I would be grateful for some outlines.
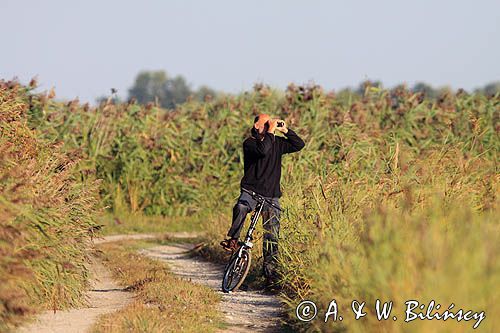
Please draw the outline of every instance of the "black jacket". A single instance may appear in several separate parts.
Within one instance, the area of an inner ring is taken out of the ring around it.
[[[241,181],[241,187],[251,190],[266,197],[281,197],[280,183],[281,173],[281,159],[283,154],[292,153],[300,150],[305,146],[304,142],[294,131],[289,129],[284,138],[266,132],[263,141],[259,140],[257,132],[253,128],[252,135],[243,142],[244,162],[244,175]]]

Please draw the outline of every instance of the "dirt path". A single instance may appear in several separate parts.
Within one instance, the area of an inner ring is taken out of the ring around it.
[[[125,291],[112,279],[111,272],[98,261],[93,261],[90,266],[91,280],[91,289],[86,295],[88,302],[88,306],[81,308],[55,312],[51,311],[47,311],[37,316],[33,322],[17,330],[20,333],[72,333],[87,332],[96,321],[99,316],[113,312],[127,305],[133,299],[133,294]],[[110,242],[128,239],[133,240],[153,238],[157,236],[151,234],[137,234],[133,235],[115,235],[93,240],[95,244]],[[188,237],[180,232],[180,238]]]
[[[133,297],[132,293],[123,291],[121,287],[112,279],[110,271],[97,261],[91,264],[92,282],[92,289],[87,293],[88,301],[88,307],[56,312],[51,311],[47,311],[38,316],[33,323],[18,330],[18,332],[23,333],[31,332],[35,333],[56,333],[85,332],[89,330],[100,315],[113,312],[128,304]]]
[[[275,332],[281,330],[280,318],[282,314],[282,307],[280,302],[276,296],[271,295],[258,291],[239,291],[229,294],[224,293],[220,291],[222,278],[223,266],[214,264],[197,257],[192,257],[189,252],[194,245],[188,244],[176,244],[172,245],[159,246],[141,251],[148,256],[162,260],[167,262],[171,268],[172,272],[181,277],[200,284],[207,285],[222,296],[222,301],[220,305],[220,310],[224,313],[226,322],[229,327],[222,332]]]
[[[222,296],[220,310],[225,314],[225,320],[229,327],[222,332],[277,332],[281,326],[279,321],[282,311],[281,305],[277,297],[257,291],[240,291],[229,294],[222,293],[220,289],[223,267],[190,255],[193,244],[182,244],[159,246],[141,251],[145,255],[165,261],[169,264],[173,273],[192,282],[207,285]],[[92,289],[87,293],[88,307],[57,312],[47,311],[38,316],[32,323],[19,329],[18,333],[64,333],[87,332],[101,315],[113,312],[127,305],[133,298],[133,294],[125,291],[112,279],[110,271],[98,262],[93,262],[91,266],[91,281]],[[124,240],[134,240],[155,238],[159,235],[149,234],[134,234],[132,235],[114,235],[95,240],[95,244]],[[163,234],[173,238],[192,238],[200,235],[195,233],[180,232]]]

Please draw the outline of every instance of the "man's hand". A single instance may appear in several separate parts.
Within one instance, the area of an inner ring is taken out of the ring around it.
[[[274,134],[274,133],[277,128],[277,124],[278,120],[276,119],[270,119],[269,121],[268,119],[269,128],[267,132],[273,134]]]
[[[285,134],[288,132],[288,129],[285,121],[280,119],[276,121],[279,122],[283,123],[283,126],[279,127],[276,127],[276,131],[277,130]]]

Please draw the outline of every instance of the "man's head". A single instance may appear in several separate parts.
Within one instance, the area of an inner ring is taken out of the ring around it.
[[[266,132],[269,127],[269,125],[268,121],[270,120],[270,116],[266,114],[259,114],[259,115],[255,117],[254,124],[254,128],[259,132],[257,133],[262,134],[265,132]]]

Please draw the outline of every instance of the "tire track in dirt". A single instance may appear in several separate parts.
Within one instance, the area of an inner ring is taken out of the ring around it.
[[[281,320],[283,313],[283,307],[277,296],[267,294],[261,291],[237,291],[229,294],[221,292],[221,284],[224,266],[212,263],[198,257],[193,257],[190,250],[194,247],[192,244],[181,244],[165,245],[159,246],[140,251],[147,256],[167,262],[173,273],[180,277],[196,283],[208,286],[221,296],[220,310],[224,315],[228,327],[221,332],[277,332],[281,330]]]
[[[87,332],[101,315],[113,312],[127,305],[133,299],[133,294],[125,291],[112,279],[111,272],[99,262],[93,262],[90,269],[92,279],[91,282],[92,289],[85,294],[88,301],[88,305],[82,308],[54,312],[52,311],[46,311],[36,317],[34,321],[28,325],[19,329],[18,333],[26,333],[30,332],[37,333],[62,333]]]
[[[220,332],[273,332],[280,331],[283,310],[282,305],[277,297],[260,291],[239,291],[228,294],[221,292],[221,283],[224,266],[215,264],[191,255],[192,244],[179,243],[171,245],[164,245],[142,250],[142,254],[164,261],[168,264],[172,272],[178,276],[196,283],[208,286],[221,296],[220,310],[224,315],[225,321],[228,327]],[[92,289],[85,294],[89,305],[82,308],[54,312],[46,311],[37,316],[31,323],[18,329],[18,333],[66,333],[85,332],[89,331],[101,315],[107,314],[118,310],[126,306],[133,298],[133,293],[124,291],[113,279],[110,271],[94,258],[90,268]],[[131,240],[152,239],[165,236],[180,239],[198,237],[200,233],[184,232],[172,232],[160,234],[137,234],[108,236],[94,240],[95,244],[118,241]]]
[[[92,258],[92,261],[89,267],[91,279],[91,289],[86,293],[87,305],[81,308],[67,310],[51,311],[46,311],[36,316],[32,322],[18,329],[17,332],[22,333],[77,333],[89,331],[97,320],[99,316],[116,311],[126,306],[133,298],[133,293],[125,291],[114,280],[110,271],[101,263],[96,258]],[[134,234],[132,235],[115,235],[94,239],[94,244],[124,240],[134,240],[154,238],[159,235],[147,234]],[[179,233],[180,238],[187,237],[183,233]]]

